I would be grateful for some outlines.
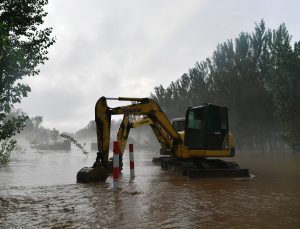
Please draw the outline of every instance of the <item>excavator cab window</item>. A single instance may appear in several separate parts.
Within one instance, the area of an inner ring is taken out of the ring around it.
[[[228,132],[228,113],[227,108],[212,104],[208,104],[200,107],[189,108],[186,112],[185,135],[185,139],[184,139],[186,147],[190,149],[201,150],[221,150],[224,139]]]
[[[172,125],[175,129],[177,132],[184,131],[185,127],[185,123],[184,125],[185,121],[184,118],[177,118],[172,120]]]
[[[204,129],[203,123],[204,125],[205,108],[199,107],[200,108],[188,109],[186,113],[186,114],[185,131],[185,146],[186,146],[190,149],[203,149],[204,147],[204,134],[203,127]]]

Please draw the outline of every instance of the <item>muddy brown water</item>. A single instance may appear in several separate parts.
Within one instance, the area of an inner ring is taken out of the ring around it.
[[[191,179],[163,171],[159,166],[153,166],[151,160],[157,153],[135,150],[136,179],[131,180],[129,175],[128,154],[125,155],[123,175],[121,176],[119,192],[113,192],[111,176],[105,182],[86,184],[76,184],[76,172],[84,166],[91,166],[94,161],[95,153],[91,153],[88,157],[75,150],[68,152],[37,152],[29,149],[25,152],[14,153],[9,166],[0,167],[0,228],[148,228],[300,228],[300,157],[290,155],[272,156],[240,156],[232,160],[238,161],[241,167],[248,168],[255,177],[243,179],[233,178],[211,178]]]

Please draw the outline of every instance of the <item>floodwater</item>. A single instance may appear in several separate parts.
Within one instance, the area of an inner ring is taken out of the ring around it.
[[[0,228],[134,228],[300,228],[300,158],[295,156],[282,156],[278,157],[266,156],[245,156],[232,159],[240,163],[241,167],[248,168],[255,177],[242,179],[234,178],[211,178],[191,179],[162,171],[159,166],[153,166],[151,160],[155,153],[138,150],[135,151],[136,177],[132,181],[129,176],[128,153],[125,153],[123,174],[120,180],[118,192],[113,192],[111,176],[105,182],[86,184],[76,184],[76,173],[83,167],[92,165],[95,158],[95,153],[90,153],[88,157],[76,150],[69,152],[59,152],[51,151],[37,152],[29,149],[25,152],[17,152],[13,154],[9,165],[5,167],[0,167]]]

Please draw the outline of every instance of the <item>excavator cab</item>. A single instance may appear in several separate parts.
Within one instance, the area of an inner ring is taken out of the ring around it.
[[[187,149],[192,150],[222,150],[226,147],[225,140],[229,132],[228,119],[228,108],[217,105],[211,104],[204,104],[198,107],[188,108],[186,112],[185,123],[185,130],[184,143]]]

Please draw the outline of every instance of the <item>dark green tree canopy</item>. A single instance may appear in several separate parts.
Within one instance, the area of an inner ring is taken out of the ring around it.
[[[20,115],[9,120],[6,118],[6,114],[10,112],[14,104],[21,102],[22,97],[26,97],[30,90],[29,86],[19,81],[25,76],[33,76],[39,73],[38,66],[47,60],[48,48],[55,42],[55,38],[51,37],[52,28],[43,28],[44,17],[48,14],[44,11],[44,7],[48,2],[48,0],[2,0],[0,3],[0,139],[5,139],[10,137],[17,131],[24,126],[25,115]]]
[[[204,102],[216,103],[228,106],[230,110],[230,124],[238,143],[245,148],[259,149],[263,150],[267,144],[269,149],[277,146],[282,138],[293,150],[300,150],[300,42],[296,42],[293,47],[291,43],[291,38],[284,23],[275,30],[267,29],[263,20],[255,26],[253,33],[242,32],[237,38],[218,45],[212,56],[204,61],[198,63],[179,79],[172,83],[166,88],[159,86],[154,88],[154,93],[150,96],[159,102],[170,118],[182,116],[187,106],[196,106]]]

